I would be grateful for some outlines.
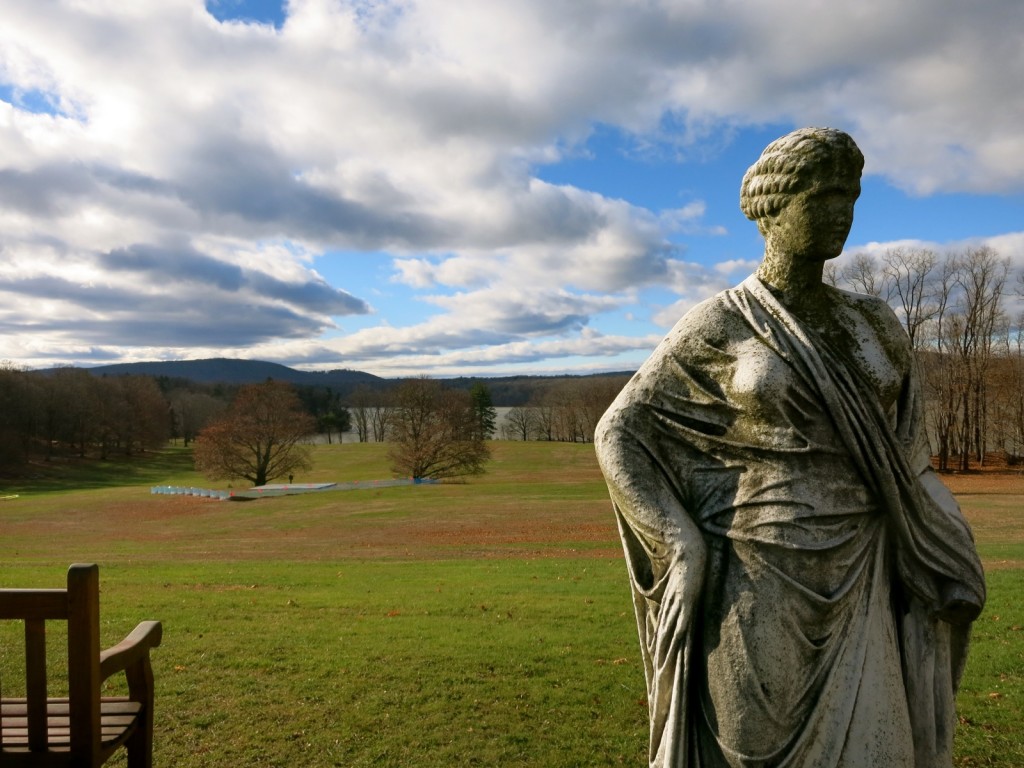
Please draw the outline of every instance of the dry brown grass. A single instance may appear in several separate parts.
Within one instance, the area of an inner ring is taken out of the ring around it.
[[[574,557],[621,558],[618,533],[591,446],[496,443],[493,471],[468,483],[329,492],[248,502],[221,502],[198,497],[150,495],[148,487],[111,488],[40,497],[27,496],[2,503],[3,550],[20,559],[121,561],[147,555],[172,560],[226,561],[261,557],[293,561],[320,561],[360,558],[428,559]],[[983,548],[1024,543],[1024,474],[1002,471],[942,475],[942,480],[955,493]],[[365,473],[378,470],[353,467],[352,457],[375,449],[371,446],[335,446],[326,452],[336,454],[310,480],[340,479],[339,468]],[[987,568],[1024,567],[1024,563],[996,553],[986,558]]]
[[[1012,548],[1024,543],[1024,473],[999,469],[966,473],[945,474],[940,477],[955,495],[974,531],[976,539],[983,553],[983,561],[987,570],[1024,569],[1024,561],[1011,554]]]

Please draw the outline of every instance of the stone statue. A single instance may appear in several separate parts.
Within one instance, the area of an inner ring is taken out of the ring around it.
[[[626,386],[600,422],[595,441],[623,540],[645,667],[650,716],[649,764],[653,768],[932,768],[951,765],[955,693],[965,660],[969,628],[985,602],[985,583],[972,535],[953,497],[932,473],[912,352],[898,319],[882,300],[822,284],[823,262],[840,254],[850,229],[864,158],[849,135],[833,129],[808,128],[771,143],[742,179],[741,207],[765,238],[764,260],[755,275],[687,312]]]

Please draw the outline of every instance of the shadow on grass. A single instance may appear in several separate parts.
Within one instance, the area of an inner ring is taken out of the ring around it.
[[[155,485],[194,471],[191,449],[175,446],[163,449],[129,456],[113,456],[105,460],[93,458],[55,457],[51,461],[37,460],[16,468],[4,468],[0,478],[0,495],[11,494],[72,491],[146,484]]]

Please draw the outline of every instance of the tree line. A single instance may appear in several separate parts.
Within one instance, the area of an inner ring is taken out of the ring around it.
[[[904,326],[916,356],[924,388],[929,439],[940,470],[968,470],[972,465],[983,466],[996,454],[1015,465],[1024,457],[1024,315],[1020,300],[1024,295],[1024,272],[1013,273],[1009,259],[985,246],[942,254],[923,248],[889,248],[877,257],[864,253],[855,254],[845,265],[826,264],[825,280],[833,285],[884,298],[891,305]]]
[[[56,455],[95,456],[105,460],[113,454],[130,455],[163,446],[172,433],[167,399],[152,378],[141,376],[98,378],[81,369],[63,369],[47,374],[21,371],[6,363],[0,363],[0,465],[21,464],[36,455],[49,460]]]
[[[942,254],[923,248],[890,248],[878,256],[859,252],[844,264],[826,263],[825,280],[835,286],[881,297],[894,308],[910,339],[924,387],[928,436],[941,471],[987,464],[994,452],[1013,464],[1024,458],[1024,311],[1019,310],[1024,292],[1024,273],[1013,275],[1009,260],[987,246]],[[630,376],[626,374],[581,377],[514,377],[500,380],[502,393],[514,399],[498,428],[492,388],[482,380],[462,379],[444,381],[422,378],[387,383],[387,387],[360,386],[344,395],[325,386],[280,385],[290,393],[285,408],[308,434],[322,434],[329,440],[351,430],[360,442],[391,442],[395,472],[420,477],[439,476],[457,465],[468,474],[479,471],[487,455],[485,441],[492,438],[590,442],[598,420]],[[46,372],[22,371],[0,361],[0,467],[25,461],[34,455],[48,459],[57,454],[107,458],[112,454],[130,455],[162,446],[172,437],[188,445],[216,425],[242,420],[238,398],[245,386],[199,384],[183,379],[129,375],[95,377],[86,369],[69,368]],[[250,473],[263,479],[267,472],[253,469]]]
[[[85,368],[64,368],[47,371],[26,371],[0,360],[0,470],[35,459],[51,460],[56,456],[107,458],[117,455],[129,456],[165,446],[169,439],[182,440],[187,447],[203,430],[226,414],[239,393],[239,386],[198,384],[187,380],[139,375],[94,376]],[[310,417],[311,431],[323,435],[330,441],[349,428],[348,413],[338,394],[328,387],[298,386],[292,388],[302,413]]]
[[[510,406],[499,426],[490,386],[477,381],[466,391],[446,381],[443,385],[456,397],[461,397],[475,412],[485,439],[540,440],[571,442],[590,442],[599,419],[629,378],[629,374],[611,374],[599,376],[564,377],[532,382],[529,395],[522,404]],[[393,390],[383,390],[364,387],[357,388],[348,399],[352,428],[360,442],[384,442],[390,440],[403,411],[403,394],[401,386]]]
[[[282,382],[269,381],[242,387],[223,416],[215,419],[198,434],[194,450],[195,467],[213,479],[245,478],[256,487],[285,476],[292,483],[294,473],[312,468],[310,436],[317,431],[316,421],[305,409],[293,386]],[[388,453],[392,470],[397,476],[438,479],[481,473],[490,453],[486,440],[494,430],[494,410],[485,387],[481,386],[471,393],[443,386],[436,380],[419,378],[404,381],[396,387],[389,409],[387,436],[390,446]]]
[[[28,372],[0,360],[0,466],[23,463],[31,458],[52,459],[55,455],[106,458],[115,455],[131,455],[160,447],[172,438],[191,445],[206,427],[224,417],[240,391],[240,385],[199,383],[180,378],[128,374],[96,376],[81,367]],[[509,421],[498,428],[491,387],[482,380],[437,380],[449,401],[463,403],[475,413],[474,419],[484,439],[504,438],[590,441],[596,420],[628,377],[627,375],[578,377],[514,379],[515,387],[499,389],[525,405],[513,406]],[[391,441],[402,426],[397,418],[411,395],[402,380],[383,387],[360,386],[345,396],[329,386],[289,385],[296,396],[299,410],[312,418],[312,432],[332,442],[351,430],[360,441]]]

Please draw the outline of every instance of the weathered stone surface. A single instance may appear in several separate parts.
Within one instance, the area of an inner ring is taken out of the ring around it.
[[[594,439],[622,535],[646,672],[651,723],[650,765],[660,768],[847,768],[951,766],[954,696],[966,654],[969,626],[984,605],[984,579],[970,530],[953,498],[931,472],[920,395],[908,340],[892,311],[880,300],[822,284],[823,263],[841,252],[851,224],[864,159],[849,135],[830,129],[802,129],[772,143],[742,180],[741,206],[765,236],[765,257],[756,275],[696,307],[679,321],[605,414]]]

